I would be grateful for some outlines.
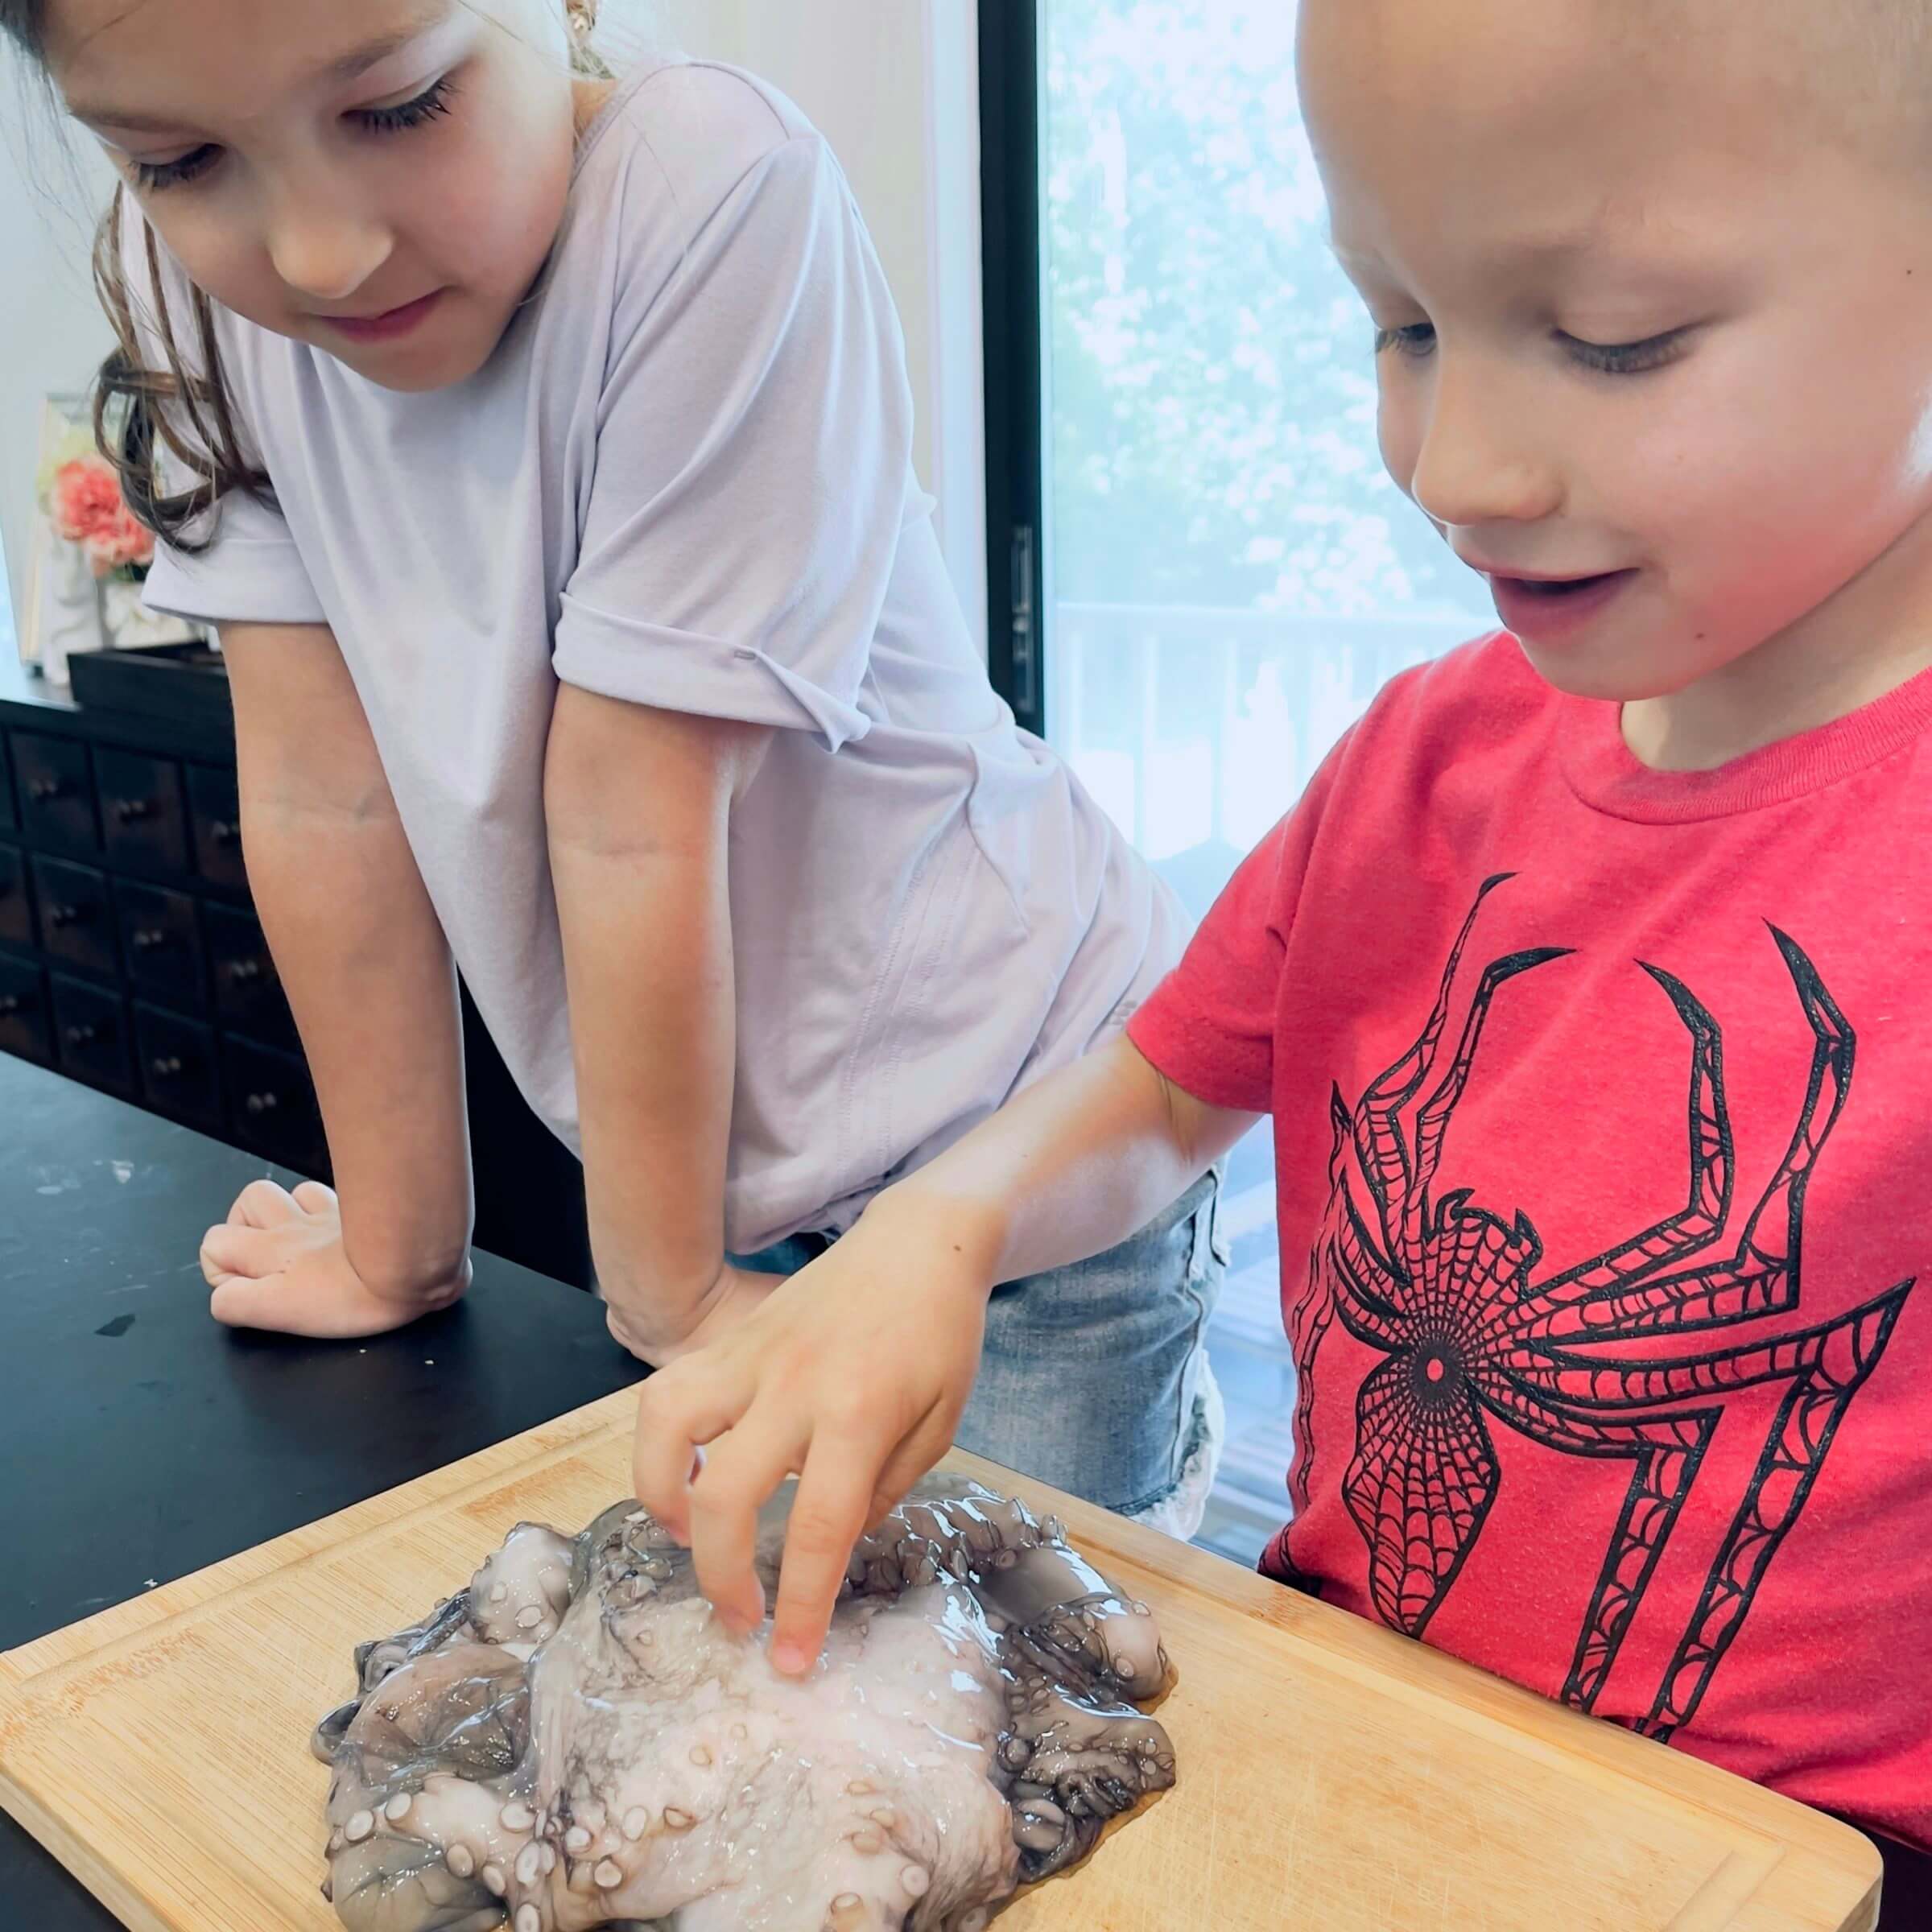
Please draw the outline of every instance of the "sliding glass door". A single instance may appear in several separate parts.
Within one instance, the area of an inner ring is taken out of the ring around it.
[[[994,675],[1026,721],[1043,733],[1198,916],[1241,857],[1296,799],[1315,766],[1389,676],[1495,624],[1486,594],[1385,477],[1375,448],[1375,385],[1368,318],[1327,250],[1323,200],[1295,101],[1293,0],[981,0],[986,188],[990,569]],[[1269,1149],[1261,1136],[1236,1155],[1229,1206],[1236,1266],[1212,1340],[1235,1435],[1208,1541],[1245,1557],[1282,1517],[1290,1381],[1280,1317]]]

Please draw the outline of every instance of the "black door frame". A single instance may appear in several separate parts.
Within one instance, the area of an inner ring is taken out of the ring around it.
[[[1039,0],[979,0],[985,345],[989,664],[992,682],[1025,728],[1043,735],[1047,722],[1044,696],[1045,547],[1040,167],[1042,112]]]

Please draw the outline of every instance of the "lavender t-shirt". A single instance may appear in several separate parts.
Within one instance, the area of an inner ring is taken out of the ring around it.
[[[587,134],[551,273],[485,369],[464,384],[422,395],[386,392],[323,353],[221,314],[218,336],[242,420],[272,481],[277,509],[230,497],[206,554],[162,552],[148,584],[151,605],[209,622],[319,622],[332,626],[365,707],[416,862],[477,1006],[529,1103],[574,1148],[578,1125],[559,931],[542,815],[543,756],[558,681],[656,707],[778,727],[771,751],[733,815],[729,851],[739,1043],[725,1207],[727,1242],[744,1253],[804,1228],[843,1230],[881,1183],[928,1159],[1017,1089],[1109,1036],[1179,955],[1180,910],[1070,774],[992,692],[966,627],[911,463],[911,403],[898,325],[879,264],[835,159],[792,105],[760,82],[716,65],[671,60],[628,79]]]

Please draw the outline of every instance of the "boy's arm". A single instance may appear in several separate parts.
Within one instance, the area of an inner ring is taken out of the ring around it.
[[[466,1285],[472,1210],[457,996],[449,948],[408,846],[368,723],[333,635],[325,626],[238,625],[221,629],[234,704],[242,837],[251,893],[302,1038],[325,1124],[340,1203],[341,1238],[295,1261],[283,1239],[239,1210],[204,1247],[219,1319],[238,1325],[340,1334],[394,1327],[457,1298]]]
[[[723,1206],[736,1058],[735,980],[728,888],[728,836],[732,803],[754,772],[771,734],[769,729],[662,711],[564,685],[559,691],[546,757],[545,799],[551,865],[564,942],[591,1234],[613,1334],[636,1355],[656,1362],[720,1329],[765,1297],[768,1279],[741,1275],[724,1262]]]
[[[764,1616],[764,1597],[752,1564],[758,1509],[789,1473],[801,1477],[787,1534],[774,1633],[774,1660],[782,1670],[803,1671],[819,1653],[854,1542],[947,1451],[976,1374],[988,1297],[995,1284],[1066,1264],[1127,1239],[1180,1195],[1258,1117],[1205,1105],[1174,1088],[1124,1038],[1030,1089],[919,1172],[877,1197],[848,1234],[714,1344],[676,1360],[642,1390],[634,1469],[639,1499],[692,1549],[700,1585],[729,1627],[749,1632]]]
[[[1258,1116],[1209,1106],[1169,1081],[1124,1036],[1019,1096],[943,1155],[880,1196],[868,1211],[926,1231],[926,1238],[956,1240],[977,1260],[987,1287],[1051,1270],[1101,1252],[1133,1236],[1179,1197],[1253,1125]]]

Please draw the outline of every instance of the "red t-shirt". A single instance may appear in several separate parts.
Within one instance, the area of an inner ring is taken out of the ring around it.
[[[1503,634],[1395,680],[1327,762],[1302,803],[1242,865],[1176,971],[1131,1022],[1130,1037],[1167,1077],[1208,1103],[1273,1115],[1285,1318],[1298,1368],[1292,1520],[1263,1558],[1268,1573],[1524,1683],[1922,1847],[1932,1845],[1932,672],[1842,721],[1702,774],[1653,773],[1626,750],[1615,706],[1554,693]]]

